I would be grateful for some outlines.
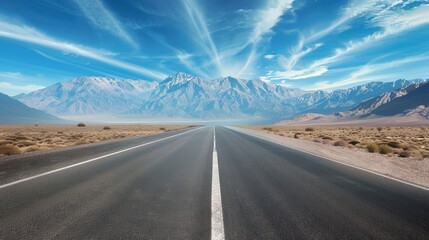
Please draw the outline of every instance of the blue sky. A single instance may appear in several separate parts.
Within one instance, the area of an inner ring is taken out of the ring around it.
[[[307,89],[330,89],[347,87],[370,81],[391,81],[401,78],[429,78],[429,1],[377,0],[240,0],[236,1],[172,0],[153,1],[145,0],[122,1],[102,0],[75,0],[65,1],[43,0],[0,0],[0,91],[10,95],[32,91],[62,81],[67,81],[82,75],[110,76],[129,79],[160,80],[179,71],[183,71],[206,78],[214,78],[222,76],[232,76],[249,79],[259,79],[276,84]]]

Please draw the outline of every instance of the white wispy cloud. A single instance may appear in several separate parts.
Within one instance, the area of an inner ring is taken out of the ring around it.
[[[193,55],[183,51],[177,50],[177,59],[186,67],[190,70],[194,72],[200,76],[205,78],[208,79],[210,78],[209,74],[206,73],[203,69],[196,65],[195,64],[192,60]]]
[[[390,71],[408,64],[425,61],[429,60],[429,55],[420,55],[387,62],[379,63],[370,63],[360,67],[355,71],[351,72],[347,78],[343,80],[339,81],[332,82],[326,81],[322,81],[317,83],[312,87],[315,89],[329,89],[334,88],[341,87],[354,84],[372,81],[391,79],[396,75],[391,71]],[[389,69],[390,73],[382,73],[382,72]]]
[[[76,63],[72,61],[68,61],[58,58],[39,50],[33,49],[33,51],[34,51],[41,56],[52,61],[58,62],[64,64],[73,66],[92,72],[100,74],[104,76],[108,76],[120,79],[124,77],[122,77],[111,73],[108,73],[104,71],[97,70],[96,68],[92,67],[88,67],[84,65]]]
[[[18,77],[22,75],[20,72],[0,72],[0,77],[13,78],[14,78]]]
[[[38,90],[44,88],[45,88],[45,86],[33,85],[34,84],[26,85],[17,85],[7,82],[0,82],[0,91],[5,94],[12,96],[21,93],[26,93]]]
[[[267,2],[266,6],[258,11],[256,18],[255,24],[253,28],[253,31],[248,41],[255,44],[259,43],[264,35],[270,32],[274,26],[276,26],[282,16],[286,10],[291,9],[294,1],[292,0],[272,0]]]
[[[239,10],[237,14],[245,14],[246,21],[238,23],[234,22],[234,27],[222,28],[222,31],[229,31],[238,27],[241,32],[248,32],[240,36],[246,37],[241,41],[230,41],[220,48],[217,45],[213,38],[207,23],[207,18],[194,0],[182,0],[186,11],[186,18],[196,34],[197,38],[194,39],[207,55],[209,59],[207,63],[199,64],[206,67],[211,65],[214,66],[220,75],[225,76],[230,75],[239,77],[246,72],[248,72],[249,67],[256,61],[259,54],[258,49],[260,42],[264,40],[265,36],[272,32],[272,28],[279,22],[281,17],[285,11],[292,8],[293,0],[274,0],[266,1],[265,6],[260,9],[254,10]],[[237,55],[244,50],[248,51],[247,56],[241,59],[237,59]],[[188,67],[192,60],[185,57]],[[220,31],[219,29],[214,31]]]
[[[218,51],[207,25],[205,18],[202,11],[199,7],[194,0],[182,0],[187,14],[187,18],[190,24],[197,34],[199,44],[202,48],[214,61],[219,72],[221,68],[221,64]]]
[[[102,29],[100,30],[106,31],[116,36],[129,44],[134,48],[138,48],[138,45],[133,39],[119,20],[106,8],[101,0],[74,0],[91,24],[97,28]]]
[[[288,57],[281,56],[281,62],[284,62],[285,68],[288,70],[293,70],[296,65],[300,60],[302,58],[307,55],[316,50],[320,47],[323,46],[323,43],[317,43],[311,46],[304,48],[303,44],[305,43],[301,40],[300,39],[300,43],[297,48],[292,49],[291,51],[291,55]]]
[[[324,66],[319,66],[321,67],[313,68],[309,68],[301,70],[281,71],[269,71],[267,75],[263,77],[263,79],[272,81],[283,80],[287,79],[290,80],[296,80],[314,77],[322,75],[328,71],[328,68]]]
[[[377,42],[393,35],[395,35],[429,23],[429,5],[424,5],[407,10],[403,9],[397,10],[393,10],[375,11],[371,10],[368,14],[372,14],[371,21],[370,23],[383,29],[358,40],[352,40],[346,43],[344,48],[340,48],[336,49],[334,54],[328,57],[315,61],[311,67],[316,67],[339,61],[345,55],[361,49],[365,47],[368,47]]]
[[[377,43],[394,35],[397,35],[415,28],[429,23],[429,4],[423,4],[413,7],[404,7],[418,1],[388,0],[376,1],[366,0],[360,1],[351,1],[349,5],[344,8],[340,17],[331,23],[330,25],[319,31],[313,32],[307,36],[301,37],[296,46],[291,49],[289,57],[281,56],[279,58],[286,71],[280,73],[284,76],[292,76],[292,80],[297,79],[296,74],[301,72],[303,77],[298,79],[315,76],[315,74],[305,74],[308,73],[321,73],[321,75],[327,72],[321,69],[328,69],[329,65],[343,60],[352,53],[372,46]],[[312,46],[307,45],[330,34],[356,17],[364,17],[370,26],[381,29],[360,39],[349,40],[348,42],[344,43],[344,47],[335,49],[332,55],[316,60],[308,66],[302,69],[294,69],[299,60],[307,54],[315,50],[320,46],[316,45]],[[272,72],[267,74],[267,78],[272,77]]]
[[[248,44],[251,44],[251,49],[245,62],[241,70],[237,75],[239,76],[245,72],[253,63],[255,61],[258,49],[259,44],[263,39],[264,36],[272,32],[272,28],[275,27],[280,20],[286,10],[288,10],[292,8],[294,0],[272,0],[267,2],[265,8],[259,10],[255,18],[255,24],[252,33],[248,39]]]
[[[52,61],[58,62],[66,64],[69,64],[69,62],[63,60],[50,55],[38,50],[34,49],[33,50],[33,51],[40,55],[41,56],[42,56]]]
[[[286,69],[292,70],[302,57],[315,50],[319,47],[323,45],[323,43],[317,43],[312,47],[307,45],[317,41],[330,34],[345,28],[340,28],[349,22],[352,19],[366,12],[370,9],[373,8],[377,1],[365,0],[354,0],[349,3],[343,10],[339,17],[329,24],[321,29],[315,31],[313,30],[308,33],[301,33],[298,43],[289,51],[289,56],[284,56],[285,59],[290,59],[286,65]]]
[[[276,58],[277,56],[278,55],[268,54],[264,56],[264,59],[270,60]]]
[[[0,26],[0,36],[3,37],[20,41],[35,44],[69,53],[88,58],[113,66],[124,69],[150,77],[157,79],[161,79],[166,77],[166,75],[160,72],[139,66],[114,59],[110,57],[112,53],[101,50],[91,48],[58,40],[43,33],[32,27],[20,24],[9,23],[2,18],[1,17]]]

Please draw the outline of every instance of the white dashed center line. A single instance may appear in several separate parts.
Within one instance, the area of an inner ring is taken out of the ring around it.
[[[218,160],[216,146],[216,139],[215,128],[213,128],[213,139],[214,143],[213,148],[213,154],[212,177],[212,183],[211,206],[211,240],[225,240],[223,219],[222,206],[221,193],[220,186],[219,173]]]

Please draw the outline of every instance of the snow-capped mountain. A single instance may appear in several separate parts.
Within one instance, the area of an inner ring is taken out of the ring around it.
[[[417,82],[394,91],[384,93],[376,97],[362,103],[348,111],[344,112],[339,112],[327,115],[312,113],[307,113],[294,118],[290,120],[282,121],[276,124],[293,126],[312,125],[324,126],[327,125],[376,125],[427,125],[429,121],[429,81],[424,82],[416,81]]]
[[[332,91],[316,91],[308,92],[295,88],[289,88],[268,83],[258,80],[247,80],[230,77],[226,77],[209,80],[197,77],[184,73],[178,73],[158,83],[145,81],[123,80],[99,77],[81,77],[65,83],[58,83],[44,89],[14,97],[30,106],[50,113],[62,115],[93,114],[134,114],[149,118],[154,117],[161,118],[165,117],[206,118],[258,117],[270,119],[279,119],[294,116],[308,112],[329,114],[350,109],[367,100],[388,92],[408,86],[413,83],[423,82],[423,80],[398,80],[394,82],[374,82],[352,88]]]
[[[415,83],[421,83],[426,81],[422,79],[410,80],[401,79],[393,82],[372,82],[362,85],[346,89],[335,90],[331,92],[321,91],[310,92],[294,99],[291,104],[297,109],[297,113],[301,109],[301,113],[313,113],[330,114],[336,112],[346,111],[356,106],[361,103],[378,96],[381,94],[391,92],[405,87]]]
[[[185,73],[179,73],[174,76],[168,78],[161,82],[158,87],[153,90],[147,101],[143,102],[140,108],[131,110],[130,113],[135,113],[154,116],[173,117],[214,118],[235,117],[280,115],[291,110],[285,102],[288,99],[302,95],[305,91],[298,89],[285,88],[257,80],[246,80],[230,77],[207,80],[192,76]]]
[[[54,114],[66,115],[83,114],[120,113],[126,110],[140,105],[146,94],[157,86],[159,83],[140,80],[122,80],[105,77],[87,77],[86,76],[76,78],[69,82],[55,84],[46,88],[27,94],[22,94],[14,97],[27,105],[37,109],[43,110],[49,113]]]
[[[409,85],[394,91],[384,93],[376,97],[362,103],[358,105],[350,110],[346,112],[340,112],[335,115],[342,116],[361,116],[370,115],[374,111],[380,107],[396,99],[404,96],[413,91],[417,88],[427,83],[425,82],[423,83],[413,83]]]

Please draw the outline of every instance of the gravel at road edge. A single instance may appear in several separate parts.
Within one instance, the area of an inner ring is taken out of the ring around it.
[[[306,151],[324,157],[376,172],[382,174],[410,182],[427,187],[429,187],[429,159],[418,160],[414,159],[402,158],[394,156],[388,156],[375,153],[369,153],[362,149],[351,149],[347,147],[340,147],[314,142],[308,140],[285,137],[265,132],[247,129],[239,129],[242,131],[258,135],[265,138],[291,147],[297,149]]]

